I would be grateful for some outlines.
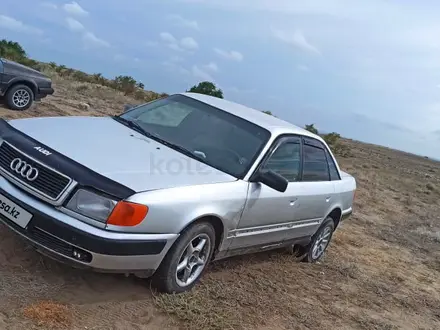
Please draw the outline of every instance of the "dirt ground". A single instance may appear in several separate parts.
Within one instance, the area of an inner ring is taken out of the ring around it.
[[[0,329],[12,330],[58,328],[63,329],[269,329],[409,329],[440,329],[440,163],[389,149],[344,139],[344,144],[350,149],[352,156],[338,159],[342,168],[356,177],[358,185],[353,216],[337,230],[324,260],[319,265],[296,263],[286,252],[278,251],[236,258],[212,264],[200,283],[189,293],[177,296],[153,294],[148,281],[116,275],[98,274],[74,269],[57,263],[40,255],[4,227],[0,225]],[[0,118],[73,115],[105,115],[120,113],[123,105],[135,101],[105,87],[55,80],[56,93],[26,112],[15,112],[0,108]]]

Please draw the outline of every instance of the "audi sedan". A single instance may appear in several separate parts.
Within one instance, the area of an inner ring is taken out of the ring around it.
[[[165,292],[183,292],[191,289],[201,277],[209,262],[231,256],[284,247],[290,247],[297,257],[310,263],[321,260],[339,223],[351,214],[356,183],[353,177],[341,170],[334,156],[322,138],[282,120],[245,106],[201,94],[182,93],[131,108],[116,117],[61,117],[0,120],[0,220],[13,231],[27,239],[42,253],[63,262],[97,271],[123,273],[152,278],[154,286]]]

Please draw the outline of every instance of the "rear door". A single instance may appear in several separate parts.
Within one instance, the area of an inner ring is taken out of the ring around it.
[[[295,213],[296,221],[306,221],[310,224],[308,234],[312,235],[316,231],[323,220],[330,210],[333,200],[335,192],[334,184],[331,180],[331,173],[327,159],[327,149],[323,143],[313,138],[303,137],[302,150],[303,160],[301,181],[298,185],[298,197],[300,201]]]

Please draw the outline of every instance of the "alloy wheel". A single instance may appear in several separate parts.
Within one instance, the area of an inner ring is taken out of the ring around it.
[[[211,240],[209,236],[205,233],[201,233],[195,237],[191,240],[183,251],[179,259],[176,271],[176,282],[180,287],[184,287],[188,286],[192,283],[199,277],[206,265],[208,261],[209,255],[211,248]]]
[[[12,96],[12,101],[15,106],[19,108],[22,108],[26,106],[30,101],[31,96],[30,96],[29,92],[23,89],[17,89]]]

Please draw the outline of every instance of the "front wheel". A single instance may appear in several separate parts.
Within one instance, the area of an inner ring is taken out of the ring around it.
[[[22,111],[28,109],[32,105],[34,98],[34,94],[32,90],[28,86],[24,85],[15,85],[8,90],[6,94],[6,102],[9,108],[13,110],[17,110]]]
[[[328,216],[324,221],[321,226],[315,234],[309,244],[306,248],[306,253],[304,257],[303,261],[311,263],[315,263],[322,259],[328,246],[330,243],[335,227],[333,219]]]
[[[215,231],[212,225],[206,222],[202,222],[193,225],[186,229],[168,252],[152,279],[152,283],[159,291],[169,293],[179,293],[188,291],[195,285],[202,275],[213,254],[215,243]]]

